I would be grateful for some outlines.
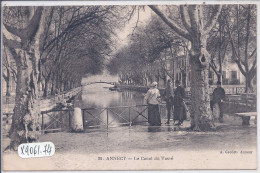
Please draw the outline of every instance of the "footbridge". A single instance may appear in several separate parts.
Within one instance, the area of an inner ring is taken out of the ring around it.
[[[89,82],[83,85],[85,86],[94,84],[101,83],[107,84],[114,85],[117,83],[115,82],[109,82],[103,81],[100,81],[96,82]]]

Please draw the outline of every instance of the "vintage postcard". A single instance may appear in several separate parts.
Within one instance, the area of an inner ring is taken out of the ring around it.
[[[2,1],[1,6],[1,57],[2,73],[1,84],[2,88],[1,105],[2,171],[80,171],[103,170],[254,170],[258,169],[257,130],[257,47],[259,16],[259,3],[255,1],[246,2],[188,1],[67,1]]]

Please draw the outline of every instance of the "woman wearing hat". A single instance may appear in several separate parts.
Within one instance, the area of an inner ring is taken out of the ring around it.
[[[160,98],[160,94],[158,89],[157,88],[157,82],[153,82],[151,85],[151,87],[148,91],[144,99],[145,103],[149,104],[148,105],[148,122],[149,124],[154,126],[161,125],[161,120],[159,112],[159,105],[158,98]]]

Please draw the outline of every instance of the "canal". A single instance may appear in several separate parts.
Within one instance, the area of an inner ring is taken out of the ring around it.
[[[143,103],[144,94],[139,92],[133,91],[128,91],[124,90],[120,91],[111,91],[110,92],[109,87],[113,87],[112,85],[108,84],[101,83],[97,83],[95,84],[87,85],[83,87],[82,92],[82,108],[88,108],[92,107],[99,108],[109,107],[122,106],[133,106],[138,105]]]
[[[113,86],[109,84],[98,83],[96,84],[87,85],[82,88],[82,103],[81,107],[83,111],[84,121],[84,125],[85,129],[87,128],[108,126],[111,127],[127,125],[141,124],[139,123],[145,124],[147,120],[147,106],[143,105],[144,93],[139,92],[135,91],[128,91],[124,90],[110,91],[109,88]],[[161,116],[165,115],[165,109],[162,104],[161,109]]]

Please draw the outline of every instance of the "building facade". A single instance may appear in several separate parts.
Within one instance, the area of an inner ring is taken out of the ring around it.
[[[172,79],[180,81],[180,82],[185,88],[189,88],[190,86],[191,72],[190,70],[189,55],[187,51],[183,51],[183,53],[181,54],[171,54],[173,55],[168,54],[169,57],[165,58],[167,59],[167,70],[173,72]],[[243,74],[240,71],[236,63],[231,60],[231,55],[227,55],[222,65],[222,84],[225,85],[245,85],[245,78]],[[212,85],[216,85],[216,84],[218,80],[217,76],[211,67],[210,69],[209,67],[209,84]],[[218,65],[217,68],[218,70]]]

